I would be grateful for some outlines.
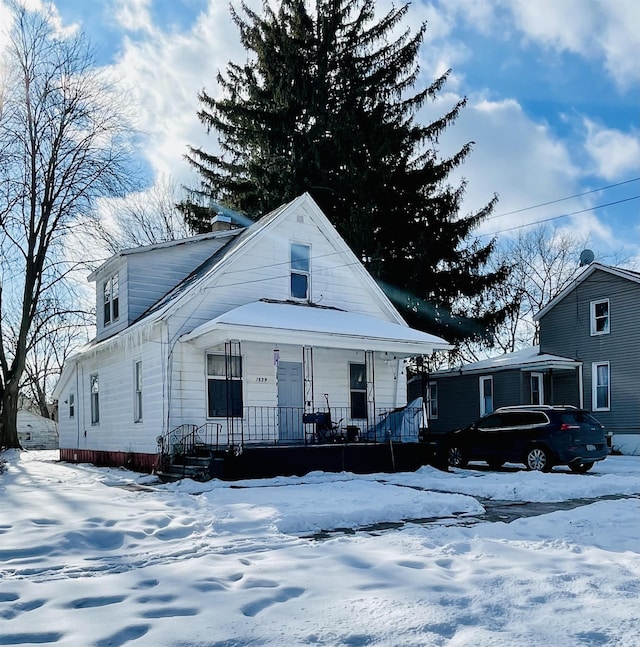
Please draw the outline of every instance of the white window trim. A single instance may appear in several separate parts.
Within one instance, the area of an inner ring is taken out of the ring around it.
[[[489,413],[492,413],[495,409],[495,398],[493,384],[493,376],[479,376],[479,386],[480,408],[480,415],[483,416]],[[491,385],[491,390],[492,410],[488,412],[485,407],[484,394],[484,382],[489,381]]]
[[[100,423],[100,378],[98,373],[92,373],[89,377],[90,386],[89,390],[90,396],[90,420],[92,426],[98,426]],[[94,394],[93,388],[93,379],[95,376],[97,383],[97,390]],[[95,406],[94,403],[94,395],[97,396],[95,399]]]
[[[435,380],[427,384],[427,416],[429,420],[437,420],[438,418],[439,407],[438,404],[438,384]],[[432,401],[431,394],[431,389],[433,386],[435,389],[435,394],[436,412],[434,416],[431,405]]]
[[[133,387],[134,409],[134,423],[142,423],[143,419],[143,395],[142,372],[142,360],[138,360],[134,362],[133,369]]]
[[[311,265],[312,251],[310,243],[291,240],[289,243],[289,270],[289,294],[292,299],[302,302],[311,302]],[[308,264],[308,271],[295,269],[291,266],[291,250],[293,245],[307,248],[309,253]],[[297,297],[292,294],[291,287],[291,275],[296,274],[307,276],[307,295],[304,297]]]
[[[539,372],[532,372],[530,375],[530,382],[531,384],[534,377],[539,379],[539,386],[540,400],[539,405],[545,404],[544,389],[544,374]],[[530,400],[533,393],[533,390],[530,386]],[[534,404],[533,402],[530,404]]]
[[[204,371],[205,377],[205,414],[207,420],[219,420],[222,418],[227,418],[242,419],[246,400],[245,385],[245,362],[243,354],[226,356],[225,351],[215,350],[205,351]],[[240,358],[240,377],[231,377],[227,379],[241,383],[242,410],[239,416],[234,416],[228,412],[227,415],[213,416],[209,416],[209,399],[208,386],[209,380],[216,380],[227,381],[226,375],[221,376],[211,375],[208,372],[208,356],[213,355],[224,358],[226,362],[228,356],[233,361],[234,358]]]
[[[597,299],[590,302],[590,336],[596,336],[605,335],[610,333],[611,325],[611,321],[610,302],[608,298],[603,298],[601,299]],[[605,330],[599,331],[596,330],[596,313],[595,315],[596,305],[606,302],[607,306],[607,325]]]
[[[611,377],[610,362],[608,361],[592,362],[592,411],[610,411],[611,407]],[[608,406],[604,407],[597,407],[597,368],[605,365],[607,368],[608,381],[607,386],[607,400]]]
[[[75,417],[76,402],[75,401],[75,392],[70,392],[68,396],[68,416],[70,419],[74,419]]]
[[[120,317],[120,286],[119,273],[117,272],[109,276],[103,283],[103,306],[102,310],[103,324],[104,327],[110,326],[118,321]],[[104,315],[106,306],[108,306],[109,313],[109,319],[107,320]],[[118,305],[118,310],[117,315],[114,311],[114,303],[117,299]],[[107,286],[109,291],[109,301],[105,300],[105,294]],[[114,283],[117,288],[117,294],[114,298]]]

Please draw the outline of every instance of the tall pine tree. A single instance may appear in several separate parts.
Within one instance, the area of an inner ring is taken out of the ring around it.
[[[375,0],[281,0],[278,11],[265,2],[261,14],[243,4],[241,13],[232,8],[232,16],[250,58],[242,65],[231,62],[217,78],[223,97],[217,100],[204,91],[199,95],[201,122],[218,136],[219,155],[191,147],[187,159],[201,176],[200,186],[181,207],[188,223],[197,230],[206,231],[211,215],[209,204],[222,204],[254,218],[308,190],[411,325],[453,340],[479,338],[505,314],[484,301],[491,288],[506,279],[506,267],[492,273],[484,270],[495,243],[468,242],[472,231],[493,211],[495,198],[479,211],[467,216],[458,215],[465,184],[453,187],[447,182],[448,175],[465,160],[472,147],[468,144],[450,158],[438,157],[438,136],[455,121],[466,100],[461,100],[439,119],[425,126],[414,121],[419,108],[436,97],[448,78],[448,72],[413,95],[419,72],[417,60],[426,28],[424,23],[415,34],[408,29],[395,38],[410,5],[392,9],[380,20],[374,17]]]

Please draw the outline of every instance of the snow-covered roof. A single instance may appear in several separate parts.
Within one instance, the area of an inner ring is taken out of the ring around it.
[[[181,341],[194,341],[219,332],[225,337],[231,332],[238,335],[241,339],[274,343],[311,343],[322,345],[323,339],[331,348],[358,348],[393,353],[397,356],[412,356],[418,354],[429,354],[433,350],[451,348],[446,341],[436,336],[413,329],[407,326],[341,310],[310,305],[279,302],[257,301],[233,309],[198,327],[182,337]]]
[[[632,270],[605,265],[597,262],[594,262],[584,268],[584,269],[568,286],[532,318],[536,321],[539,320],[557,304],[596,271],[599,270],[610,274],[636,283],[640,283],[640,273]]]
[[[547,353],[541,354],[539,346],[537,345],[528,348],[467,364],[457,368],[444,370],[433,373],[433,377],[444,377],[470,373],[493,372],[503,369],[511,369],[530,370],[554,368],[559,369],[574,369],[582,363],[572,359]]]

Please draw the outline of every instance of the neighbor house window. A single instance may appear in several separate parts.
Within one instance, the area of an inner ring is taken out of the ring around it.
[[[74,393],[70,393],[68,397],[68,404],[69,408],[68,412],[69,418],[74,418],[75,414],[75,395]]]
[[[592,409],[595,411],[608,411],[610,408],[610,369],[609,362],[592,363]]]
[[[356,364],[354,363],[349,365],[350,383],[350,397],[351,419],[367,419],[367,397],[366,364]]]
[[[207,354],[207,383],[208,417],[242,417],[243,407],[242,382],[242,358],[238,356],[227,356],[223,354]]]
[[[544,404],[543,381],[543,375],[540,373],[532,373],[530,377],[530,386],[531,394],[530,403],[534,405],[539,405]]]
[[[492,412],[494,408],[493,403],[493,378],[490,376],[483,376],[479,378],[480,394],[480,415],[484,415]]]
[[[426,393],[427,413],[429,419],[438,419],[438,411],[437,388],[437,383],[432,382],[427,385]]]
[[[142,422],[142,361],[137,361],[134,365],[134,422]]]
[[[298,299],[309,299],[310,269],[310,246],[302,244],[291,243],[290,248],[290,281],[291,297]]]
[[[119,282],[118,275],[116,274],[105,281],[103,285],[103,308],[104,324],[105,326],[115,321],[119,318]]]
[[[590,305],[591,309],[591,335],[595,335],[608,334],[610,330],[609,305],[609,299],[603,299],[605,300],[592,301]]]
[[[97,374],[90,375],[90,398],[91,420],[91,424],[95,425],[99,424],[100,419],[99,396],[99,378]]]

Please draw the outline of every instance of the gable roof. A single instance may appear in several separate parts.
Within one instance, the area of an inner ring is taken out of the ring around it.
[[[602,271],[621,278],[640,284],[640,273],[632,270],[605,265],[598,262],[594,262],[589,265],[561,292],[533,317],[534,321],[537,321],[550,311],[556,305],[561,301],[586,280],[596,271]]]
[[[371,294],[390,318],[402,326],[407,324],[386,295],[320,209],[309,193],[305,193],[290,202],[280,206],[248,227],[240,230],[230,241],[197,268],[144,313],[133,324],[148,318],[159,319],[176,310],[184,298],[188,298],[190,293],[203,283],[211,280],[223,272],[236,254],[249,248],[264,233],[276,226],[279,221],[287,217],[293,210],[304,209],[312,213],[313,218],[333,244],[337,251],[349,257],[349,266],[356,272],[369,288]]]

